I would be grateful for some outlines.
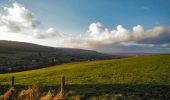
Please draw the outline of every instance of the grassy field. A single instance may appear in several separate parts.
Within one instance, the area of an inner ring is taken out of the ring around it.
[[[41,84],[52,85],[59,84],[60,82],[60,78],[63,74],[66,78],[66,84],[145,84],[170,85],[170,55],[168,54],[166,55],[160,55],[144,56],[127,58],[123,59],[105,60],[97,61],[81,62],[66,64],[55,66],[50,67],[36,70],[21,72],[5,74],[0,74],[0,83],[3,84],[10,84],[11,79],[12,75],[16,77],[15,84],[20,85],[28,85],[35,84],[36,82]]]
[[[9,85],[11,82],[11,77],[14,76],[16,77],[15,82],[16,86],[15,87],[16,90],[15,95],[18,95],[19,91],[23,90],[23,89],[28,87],[28,85],[39,84],[40,86],[40,92],[42,96],[48,92],[48,90],[53,90],[55,95],[58,88],[59,89],[58,85],[60,84],[60,79],[63,74],[66,78],[66,85],[67,95],[71,89],[73,96],[83,97],[84,96],[89,100],[96,100],[99,98],[105,100],[112,100],[106,98],[114,98],[118,95],[123,94],[125,100],[169,100],[170,98],[170,59],[170,54],[161,55],[152,55],[135,57],[120,59],[107,60],[91,61],[81,62],[66,64],[40,69],[29,71],[12,73],[4,74],[0,74],[0,82],[3,86],[1,89],[0,94],[2,94],[9,89]],[[74,100],[76,99],[71,99]]]

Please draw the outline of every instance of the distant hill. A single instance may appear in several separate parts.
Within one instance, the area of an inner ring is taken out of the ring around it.
[[[125,56],[114,55],[111,55],[99,53],[95,51],[78,49],[68,48],[58,48],[43,46],[35,44],[19,42],[9,41],[2,41],[1,39],[0,44],[0,73],[9,72],[21,71],[25,70],[32,69],[40,68],[49,66],[54,65],[71,62],[81,61],[96,60],[100,59],[104,59],[121,58]]]
[[[72,53],[76,52],[83,53],[97,53],[96,51],[88,50],[79,49],[73,48],[59,48],[44,46],[36,44],[21,42],[12,41],[8,41],[0,40],[0,52],[1,52],[5,51],[4,52],[9,50],[12,51],[12,50],[17,51],[15,50],[24,51],[36,51],[41,52],[39,51],[48,52],[67,52]]]

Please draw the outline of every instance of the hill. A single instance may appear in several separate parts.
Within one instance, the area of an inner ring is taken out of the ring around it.
[[[5,84],[9,84],[12,76],[16,76],[16,84],[22,85],[29,84],[34,84],[36,81],[42,84],[51,85],[55,84],[59,84],[61,75],[67,76],[66,77],[66,83],[69,84],[149,84],[166,85],[170,85],[170,73],[170,54],[165,54],[163,55],[158,55],[135,57],[120,59],[107,60],[91,61],[73,63],[60,65],[36,70],[22,72],[5,74],[0,74],[0,77],[1,83]]]
[[[0,74],[0,84],[3,85],[1,89],[0,94],[3,94],[9,87],[3,86],[11,83],[11,77],[15,75],[15,90],[16,88],[15,96],[24,88],[28,88],[28,85],[38,84],[39,89],[40,89],[38,93],[42,95],[47,93],[49,91],[47,90],[58,91],[59,87],[58,86],[60,83],[60,78],[63,74],[66,78],[66,90],[67,98],[72,98],[72,96],[84,97],[88,100],[95,100],[103,98],[103,100],[113,100],[111,99],[119,100],[123,100],[119,97],[122,95],[127,100],[169,100],[170,96],[170,58],[170,54],[166,54],[162,55],[157,55],[143,56],[127,58],[119,59],[107,60],[89,61],[72,63],[55,66],[34,70],[21,72],[4,74]],[[74,98],[70,100],[75,100]],[[114,99],[118,97],[119,99]]]
[[[56,65],[70,62],[85,61],[92,60],[103,59],[120,58],[124,56],[116,56],[105,54],[99,53],[95,51],[78,49],[68,48],[58,48],[43,46],[40,45],[27,43],[10,41],[0,41],[0,73],[11,72],[21,71],[30,69],[34,69]]]

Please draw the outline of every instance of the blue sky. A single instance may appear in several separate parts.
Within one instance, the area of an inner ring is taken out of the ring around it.
[[[28,9],[32,11],[35,15],[44,25],[48,27],[52,26],[55,27],[62,32],[68,32],[72,34],[77,33],[84,32],[88,27],[90,23],[94,22],[98,22],[98,21],[111,28],[116,26],[120,24],[127,28],[130,28],[134,26],[139,24],[144,26],[146,28],[150,28],[156,25],[169,25],[170,23],[170,1],[168,0],[42,0],[33,0],[35,1],[29,0],[18,0],[18,2],[22,4]],[[1,4],[8,4],[9,1],[5,0],[1,0]]]
[[[14,0],[16,1],[8,0],[1,0],[0,3],[2,9],[5,6],[10,7],[11,4],[12,6],[12,2],[16,2],[20,4],[31,12],[36,19],[40,22],[44,28],[52,27],[56,30],[61,34],[65,34],[78,35],[86,33],[86,31],[90,30],[89,28],[92,23],[96,23],[99,22],[102,24],[101,26],[110,30],[115,29],[118,25],[122,25],[125,29],[129,30],[133,29],[133,27],[137,25],[141,25],[144,29],[145,30],[153,30],[151,29],[157,26],[168,27],[170,26],[170,0]],[[130,41],[130,44],[135,41],[134,40]],[[101,25],[95,24],[96,26],[100,26]],[[169,43],[165,43],[163,44],[168,44],[169,46]],[[110,47],[113,48],[114,46]]]

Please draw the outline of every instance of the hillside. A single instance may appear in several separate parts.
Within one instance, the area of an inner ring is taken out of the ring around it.
[[[95,51],[85,50],[80,49],[62,48],[57,48],[42,46],[40,45],[27,43],[10,41],[0,41],[0,73],[11,72],[21,71],[30,69],[34,69],[56,65],[71,62],[83,61],[94,60],[103,59],[120,58],[124,56],[118,56],[110,55],[99,53]]]
[[[24,88],[28,88],[28,85],[36,86],[35,89],[39,88],[39,92],[40,96],[46,94],[50,90],[55,92],[52,94],[57,94],[60,88],[58,85],[60,84],[60,79],[63,74],[66,78],[66,87],[65,87],[67,98],[70,100],[82,100],[77,98],[85,97],[85,100],[98,100],[99,98],[103,100],[123,100],[121,97],[123,96],[124,100],[168,100],[170,99],[170,59],[170,54],[165,55],[159,55],[145,56],[135,57],[120,59],[107,60],[91,61],[80,62],[60,65],[46,68],[29,71],[13,73],[4,74],[0,74],[0,83],[1,89],[0,94],[4,94],[10,86],[8,86],[11,82],[11,77],[15,75],[15,92],[14,97],[17,97],[18,93],[24,89]]]
[[[23,85],[29,84],[33,84],[36,82],[38,82],[42,84],[50,85],[55,84],[59,84],[61,75],[67,76],[66,77],[66,83],[69,84],[145,84],[166,85],[170,85],[170,54],[165,54],[163,55],[157,55],[147,56],[135,57],[120,59],[107,60],[91,61],[73,63],[56,66],[35,70],[22,72],[6,74],[0,74],[0,80],[2,84],[9,84],[12,76],[16,76],[16,84]]]

